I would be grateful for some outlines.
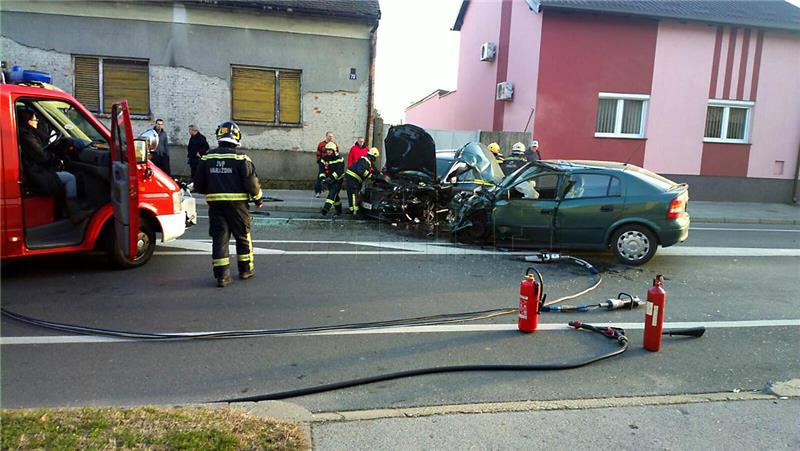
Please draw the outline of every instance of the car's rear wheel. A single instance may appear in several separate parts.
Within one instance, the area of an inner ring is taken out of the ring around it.
[[[148,220],[144,218],[140,218],[140,222],[137,243],[137,254],[133,262],[127,259],[116,242],[116,235],[113,227],[109,228],[109,234],[106,241],[107,245],[106,251],[109,259],[114,266],[123,269],[139,267],[145,264],[153,255],[156,245],[156,236],[154,228]]]
[[[627,225],[619,228],[613,235],[610,244],[611,249],[614,254],[622,263],[635,266],[642,265],[651,259],[656,252],[658,245],[656,238],[649,228],[639,225]]]

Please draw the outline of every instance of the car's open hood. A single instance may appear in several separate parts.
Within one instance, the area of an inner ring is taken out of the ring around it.
[[[402,171],[411,171],[420,172],[436,180],[436,167],[435,144],[433,139],[423,128],[410,124],[390,127],[385,141],[386,169],[391,177]]]
[[[461,161],[474,168],[480,172],[482,180],[493,183],[496,185],[502,181],[505,175],[494,157],[488,149],[482,143],[470,142],[465,145],[457,151],[456,150],[454,161]]]

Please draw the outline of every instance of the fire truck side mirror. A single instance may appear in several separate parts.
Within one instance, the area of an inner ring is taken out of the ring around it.
[[[134,139],[134,145],[137,163],[140,164],[147,162],[148,146],[147,142],[142,139]]]

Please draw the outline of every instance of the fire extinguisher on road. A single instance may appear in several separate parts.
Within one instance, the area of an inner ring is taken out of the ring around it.
[[[660,351],[665,310],[666,293],[662,286],[663,276],[659,274],[653,281],[653,286],[648,290],[645,317],[643,345],[646,350],[654,352]]]
[[[538,317],[543,300],[542,297],[542,290],[541,277],[539,274],[539,283],[535,279],[534,273],[538,274],[535,268],[529,267],[526,271],[523,279],[520,284],[519,316],[518,321],[518,329],[523,332],[531,333],[536,331],[538,324]]]

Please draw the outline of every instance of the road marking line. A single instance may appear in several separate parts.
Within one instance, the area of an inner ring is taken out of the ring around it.
[[[674,247],[662,248],[658,250],[656,256],[697,256],[720,257],[775,257],[786,256],[793,257],[800,256],[800,249],[760,248],[721,247],[672,246]]]
[[[772,232],[779,232],[800,233],[800,229],[769,229],[747,228],[732,228],[710,227],[690,227],[690,230],[698,230],[721,231],[733,231]]]
[[[452,333],[517,331],[517,324],[466,324],[464,325],[447,325],[392,327],[376,329],[343,330],[288,334],[271,337],[300,336],[360,335],[425,333]],[[128,339],[98,336],[69,335],[67,336],[37,336],[15,337],[0,337],[0,345],[64,344],[79,344],[146,341],[138,339]],[[800,327],[800,319],[792,320],[766,320],[732,321],[684,322],[672,322],[664,323],[664,328],[688,328],[692,327],[721,328],[791,327]],[[598,322],[593,324],[599,327],[620,327],[627,330],[641,330],[644,326],[642,322],[630,323],[610,323]],[[564,323],[539,323],[537,331],[567,330],[572,328]],[[202,334],[230,332],[228,331],[198,332]],[[192,333],[172,333],[176,335],[189,335]]]

